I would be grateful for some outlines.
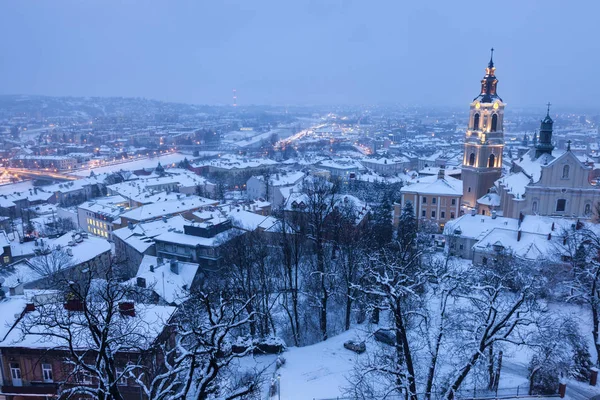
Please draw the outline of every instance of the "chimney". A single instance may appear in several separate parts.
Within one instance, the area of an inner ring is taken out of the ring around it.
[[[10,287],[9,291],[10,295],[10,296],[23,295],[24,293],[24,286],[22,282],[19,282],[16,286]]]
[[[119,305],[119,310],[121,314],[121,315],[135,317],[136,313],[135,312],[135,307],[133,302],[120,302]]]
[[[162,216],[162,221],[165,223],[167,223],[167,217],[166,216]]]
[[[552,222],[551,231],[554,231],[555,229],[555,222]]]
[[[552,236],[551,233],[548,233],[548,237],[547,240],[551,240]]]
[[[33,303],[27,303],[25,306],[24,312],[27,313],[27,312],[31,312],[35,311],[35,304]]]
[[[441,166],[438,171],[438,174],[437,179],[444,179],[445,177],[445,170],[444,166]]]
[[[178,275],[179,273],[179,267],[178,263],[176,259],[171,259],[170,262],[170,268],[171,272]]]
[[[137,286],[141,288],[146,288],[146,279],[142,277],[137,277]],[[151,266],[151,269],[153,269],[153,266]]]
[[[474,208],[472,209],[471,210],[471,215],[474,216],[475,216],[477,212],[475,208]]]
[[[520,230],[518,230],[517,235],[517,241],[520,241],[522,233],[522,231]]]
[[[491,214],[491,218],[494,219],[498,218],[497,217],[497,212],[496,210],[492,210]]]
[[[134,226],[132,222],[130,221],[128,221],[128,228],[131,230],[135,229],[134,228]]]

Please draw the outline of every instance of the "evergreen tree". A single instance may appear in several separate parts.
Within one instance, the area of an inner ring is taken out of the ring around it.
[[[186,156],[186,158],[183,159],[185,160],[180,161],[178,165],[179,168],[184,169],[188,169],[190,167],[190,163]]]
[[[393,234],[392,213],[392,203],[387,192],[383,196],[382,202],[379,205],[375,207],[372,214],[372,218],[370,222],[371,234],[371,238],[374,244],[378,247],[382,247],[389,243],[392,239]]]

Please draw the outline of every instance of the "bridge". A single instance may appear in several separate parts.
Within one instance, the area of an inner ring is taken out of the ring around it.
[[[3,170],[17,178],[32,179],[48,180],[59,181],[71,181],[80,179],[80,177],[65,174],[60,172],[47,170],[33,170],[21,168],[6,168]]]

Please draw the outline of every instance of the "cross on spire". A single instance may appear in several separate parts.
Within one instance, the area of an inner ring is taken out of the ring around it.
[[[570,151],[571,149],[571,140],[568,140],[567,143],[567,151]]]
[[[491,49],[491,53],[490,60],[488,65],[491,69],[493,66],[493,55],[494,49],[493,46]]]
[[[547,104],[547,114],[549,117],[549,111],[551,104],[549,101]]]

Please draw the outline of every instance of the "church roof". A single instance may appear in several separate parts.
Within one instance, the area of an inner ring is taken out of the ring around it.
[[[505,187],[506,191],[516,197],[522,198],[525,193],[525,187],[531,183],[530,178],[526,174],[522,172],[514,172],[516,173],[511,173],[499,179],[496,183],[501,185]]]
[[[491,103],[495,100],[503,101],[497,93],[497,86],[498,80],[495,76],[495,69],[493,61],[493,53],[494,49],[492,47],[490,60],[486,69],[486,73],[484,77],[481,82],[481,92],[473,101],[479,100],[482,103]]]
[[[501,202],[501,196],[496,193],[487,193],[479,199],[477,201],[478,204],[490,206],[495,207],[500,206]]]
[[[537,158],[535,158],[536,149],[531,149],[518,160],[514,163],[519,166],[525,173],[531,177],[533,182],[538,182],[541,177],[541,173],[542,167],[549,164],[557,158],[563,155],[564,151],[560,150],[553,150],[551,154],[549,153],[544,153]]]

